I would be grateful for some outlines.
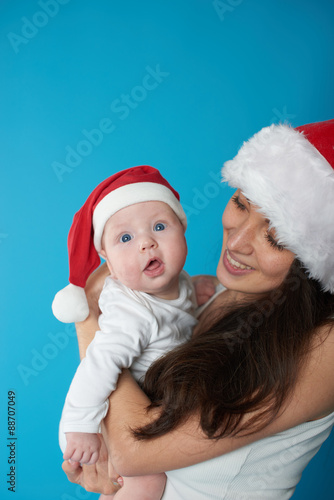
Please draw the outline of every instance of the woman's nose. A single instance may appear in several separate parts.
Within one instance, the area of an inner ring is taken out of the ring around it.
[[[255,236],[255,231],[252,225],[249,221],[245,221],[243,224],[230,230],[228,240],[228,248],[233,251],[248,254],[252,253],[253,249],[253,244]]]
[[[140,244],[140,251],[143,252],[147,251],[148,250],[153,249],[157,247],[157,242],[151,237],[146,237],[144,238],[143,238]]]

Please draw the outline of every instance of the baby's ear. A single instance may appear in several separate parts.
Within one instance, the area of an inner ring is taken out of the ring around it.
[[[100,257],[101,257],[105,260],[109,270],[110,274],[112,278],[117,279],[115,275],[114,274],[112,267],[110,264],[109,259],[108,261],[107,255],[104,249],[100,249],[102,250],[99,253]]]

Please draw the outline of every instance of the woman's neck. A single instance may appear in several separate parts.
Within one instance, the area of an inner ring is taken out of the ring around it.
[[[239,303],[244,303],[251,296],[246,294],[239,292],[231,290],[225,290],[218,295],[215,299],[208,307],[204,309],[199,318],[199,322],[195,329],[194,328],[193,335],[195,336],[205,330],[207,331],[216,321],[222,317],[234,306]]]

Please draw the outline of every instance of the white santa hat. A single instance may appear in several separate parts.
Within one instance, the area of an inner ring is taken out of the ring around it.
[[[187,225],[186,216],[180,203],[180,196],[163,177],[157,169],[149,166],[138,166],[117,173],[105,180],[95,188],[79,211],[75,214],[68,238],[69,269],[70,273],[69,280],[70,284],[56,294],[52,306],[53,312],[57,319],[65,323],[80,322],[87,318],[89,309],[84,289],[87,280],[90,275],[100,264],[99,252],[102,248],[101,244],[105,225],[109,218],[118,211],[133,204],[150,201],[160,201],[169,205],[179,218],[185,229]]]
[[[261,212],[270,220],[270,225],[275,228],[279,243],[292,251],[301,262],[311,277],[319,281],[324,291],[334,292],[334,119],[293,128],[288,125],[272,125],[261,130],[242,146],[235,158],[225,163],[222,170],[223,179],[235,188],[239,188],[250,201],[259,207]]]

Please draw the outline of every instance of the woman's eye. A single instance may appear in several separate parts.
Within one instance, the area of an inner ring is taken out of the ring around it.
[[[232,197],[232,201],[233,201],[237,208],[243,211],[243,210],[247,210],[246,209],[245,205],[243,205],[239,198],[239,195],[236,195]]]
[[[131,240],[132,238],[130,234],[126,233],[124,234],[120,237],[120,241],[123,243],[125,243]]]
[[[270,233],[266,232],[266,239],[267,239],[271,246],[280,251],[282,251],[284,250],[284,246],[277,243],[277,242],[274,238]]]
[[[166,227],[167,226],[163,223],[157,223],[154,227],[154,231],[163,231]]]

